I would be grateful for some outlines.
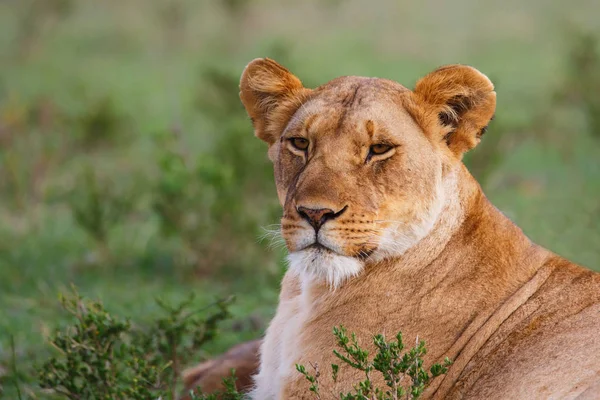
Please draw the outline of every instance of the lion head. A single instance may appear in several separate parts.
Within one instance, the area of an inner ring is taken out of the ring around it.
[[[323,280],[334,287],[358,273],[370,262],[400,256],[426,236],[434,227],[455,189],[456,171],[465,152],[477,145],[494,113],[496,100],[493,84],[485,75],[470,66],[450,65],[438,69],[418,81],[414,91],[387,79],[356,77],[340,77],[315,89],[304,88],[299,79],[271,59],[256,59],[247,66],[241,78],[240,97],[253,123],[256,136],[269,145],[268,154],[273,163],[278,197],[283,208],[281,232],[289,251],[290,269],[313,279]]]

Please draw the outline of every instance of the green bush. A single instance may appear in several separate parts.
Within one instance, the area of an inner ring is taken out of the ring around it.
[[[369,352],[360,346],[354,333],[348,336],[346,328],[340,326],[333,329],[334,334],[341,351],[333,350],[334,355],[345,365],[364,373],[365,379],[355,384],[353,392],[340,393],[340,400],[397,400],[404,396],[408,399],[418,399],[429,383],[431,379],[446,373],[448,368],[453,363],[447,357],[442,364],[435,364],[431,366],[429,372],[423,368],[423,357],[427,352],[425,342],[417,340],[416,345],[407,352],[402,353],[405,347],[401,331],[396,335],[395,340],[387,341],[384,335],[378,334],[373,337],[373,343],[377,351],[373,358],[369,358]],[[319,377],[321,373],[317,365],[312,365],[315,374],[309,373],[304,365],[296,365],[297,371],[304,375],[310,384],[310,390],[318,400],[322,399],[319,386]],[[375,373],[381,374],[388,388],[375,387],[372,380]],[[335,383],[341,367],[337,364],[332,364],[332,378]],[[406,389],[405,377],[410,378],[410,383]]]
[[[151,193],[153,210],[158,217],[160,233],[166,239],[178,239],[183,246],[181,250],[184,254],[188,264],[196,265],[205,272],[219,267],[226,259],[217,257],[224,252],[218,245],[222,240],[225,229],[234,234],[235,221],[230,216],[238,215],[234,207],[240,202],[236,198],[236,183],[231,168],[208,156],[194,160],[178,148],[176,138],[168,136],[160,139],[161,149],[158,160],[159,166],[159,174]]]
[[[600,138],[600,40],[596,35],[578,30],[571,34],[568,51],[566,53],[566,73],[562,83],[557,89],[555,94],[557,105],[577,110],[583,114],[589,133],[595,137]]]
[[[141,324],[109,314],[100,302],[85,299],[75,292],[61,298],[62,307],[74,318],[73,324],[54,333],[49,342],[58,353],[42,364],[39,370],[38,379],[41,388],[50,390],[61,397],[71,399],[177,399],[180,389],[179,379],[182,369],[205,344],[216,337],[219,322],[229,317],[228,306],[232,299],[220,300],[206,307],[198,307],[193,296],[180,304],[173,306],[157,300],[163,314],[149,323]]]
[[[68,204],[77,225],[91,238],[95,241],[100,250],[100,261],[107,262],[111,255],[108,244],[111,229],[120,224],[131,211],[133,207],[133,200],[130,194],[123,193],[106,181],[101,179],[91,166],[87,166],[77,178],[77,188],[72,190],[66,195]]]

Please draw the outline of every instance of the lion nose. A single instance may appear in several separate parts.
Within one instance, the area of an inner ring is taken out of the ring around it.
[[[298,212],[301,217],[311,224],[317,232],[323,224],[329,220],[332,220],[338,217],[347,208],[345,207],[337,213],[329,208],[314,209],[301,206],[297,207]]]

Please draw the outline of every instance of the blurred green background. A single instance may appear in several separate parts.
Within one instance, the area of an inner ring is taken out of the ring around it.
[[[0,388],[9,368],[10,336],[15,337],[17,361],[26,368],[49,351],[46,340],[50,331],[67,323],[56,299],[73,282],[85,296],[101,299],[109,310],[143,319],[156,313],[155,297],[177,302],[192,292],[207,303],[215,298],[235,294],[234,318],[207,352],[216,353],[239,341],[260,336],[275,308],[284,251],[261,239],[264,227],[278,223],[279,210],[265,146],[255,138],[238,98],[237,80],[246,63],[257,57],[271,57],[290,68],[308,86],[316,86],[342,74],[387,77],[411,87],[418,78],[444,63],[471,64],[495,81],[499,100],[496,116],[481,145],[465,159],[492,202],[522,227],[531,239],[578,263],[600,271],[600,24],[600,3],[594,0],[567,1],[410,1],[141,0],[5,0],[0,3]]]

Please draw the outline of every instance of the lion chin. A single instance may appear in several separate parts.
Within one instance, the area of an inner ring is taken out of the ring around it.
[[[301,281],[316,282],[326,282],[333,290],[339,287],[348,279],[358,275],[363,268],[362,262],[356,258],[340,255],[320,245],[313,245],[304,249],[289,254],[287,259],[289,266],[289,270],[297,274]]]

